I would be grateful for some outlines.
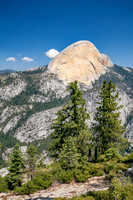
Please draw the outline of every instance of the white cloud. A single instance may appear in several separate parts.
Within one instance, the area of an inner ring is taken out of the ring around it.
[[[15,62],[16,61],[14,57],[10,57],[5,60],[7,61],[11,61]]]
[[[48,57],[53,58],[60,53],[58,51],[54,49],[51,49],[45,53]]]
[[[33,59],[28,57],[25,57],[21,60],[26,61],[30,62],[34,60]]]

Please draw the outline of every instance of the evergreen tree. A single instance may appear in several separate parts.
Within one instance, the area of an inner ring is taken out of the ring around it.
[[[52,153],[53,156],[58,157],[60,153],[62,146],[65,142],[66,140],[69,136],[77,138],[77,146],[79,153],[81,153],[83,157],[87,151],[86,149],[90,148],[89,147],[89,141],[90,135],[88,127],[85,121],[89,118],[89,114],[86,111],[85,105],[85,101],[82,96],[82,92],[78,89],[77,81],[70,83],[68,88],[67,91],[69,91],[70,95],[70,99],[69,100],[63,108],[57,112],[57,118],[53,121],[52,126],[53,131],[51,135],[53,140],[51,147]],[[84,146],[84,150],[82,147],[83,147],[80,143],[81,141]]]
[[[93,127],[95,132],[94,139],[95,137],[96,155],[97,158],[97,147],[100,147],[102,151],[102,153],[109,148],[114,147],[115,147],[119,148],[121,143],[125,141],[123,137],[122,136],[125,130],[123,126],[121,124],[121,120],[119,119],[120,115],[119,109],[123,107],[118,105],[117,101],[120,100],[118,96],[118,92],[116,92],[116,90],[115,86],[112,82],[111,79],[108,85],[106,81],[103,82],[103,85],[100,92],[100,95],[101,101],[97,103],[100,104],[97,108],[96,111],[95,116],[94,118],[96,122],[93,125]]]
[[[78,152],[76,147],[74,137],[73,139],[70,135],[62,146],[61,152],[59,156],[59,162],[62,168],[63,169],[67,170],[68,169],[73,169],[77,167],[78,165],[78,161],[80,156]]]
[[[60,110],[56,113],[57,117],[57,118],[53,120],[52,124],[51,129],[53,129],[53,131],[51,135],[52,139],[51,148],[50,147],[51,152],[51,156],[55,157],[59,157],[58,156],[60,152],[61,147],[62,149],[62,144],[64,143],[66,138],[67,138],[64,127],[65,123],[67,117],[66,116],[67,114],[63,108],[62,110]]]
[[[17,145],[13,148],[13,152],[9,159],[9,169],[8,167],[9,172],[8,177],[8,181],[9,189],[13,189],[18,186],[21,186],[22,182],[23,175],[25,167],[24,163],[24,159],[22,155],[22,153],[19,147],[19,145]]]
[[[28,169],[31,180],[33,180],[34,175],[35,171],[36,162],[37,160],[37,156],[36,152],[37,152],[36,148],[31,144],[27,150],[27,161]]]

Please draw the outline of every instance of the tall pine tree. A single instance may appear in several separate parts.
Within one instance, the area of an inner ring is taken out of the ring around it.
[[[88,153],[88,150],[90,145],[89,141],[90,139],[90,135],[88,127],[86,124],[86,119],[88,119],[89,115],[86,111],[85,105],[85,101],[82,96],[82,92],[78,89],[77,81],[70,83],[68,88],[67,91],[69,91],[70,95],[70,99],[69,100],[63,108],[57,112],[57,118],[53,121],[52,126],[53,131],[51,135],[53,140],[51,147],[52,153],[53,156],[58,157],[61,151],[62,146],[65,142],[66,140],[69,136],[74,137],[76,138],[78,151],[80,153],[84,156]]]
[[[123,126],[121,124],[121,120],[119,119],[120,115],[119,109],[123,107],[122,106],[118,106],[118,103],[117,103],[119,99],[118,94],[116,91],[115,85],[113,84],[111,80],[110,81],[107,85],[107,83],[105,80],[101,89],[100,94],[101,101],[96,104],[100,104],[99,105],[96,110],[95,116],[94,118],[95,122],[93,125],[94,130],[95,134],[94,136],[95,140],[96,153],[97,155],[97,147],[101,148],[102,153],[104,153],[104,151],[112,147],[116,147],[119,148],[123,141],[124,142],[125,141],[123,137],[122,136],[125,130]]]
[[[13,189],[18,186],[21,186],[22,182],[23,175],[25,167],[23,155],[22,157],[22,153],[19,147],[19,145],[17,145],[13,148],[13,152],[9,159],[9,169],[8,167],[9,172],[8,177],[8,181],[9,189]]]
[[[26,154],[27,152],[26,159],[28,167],[28,171],[31,179],[32,181],[35,173],[35,168],[37,160],[37,156],[36,152],[37,152],[36,148],[31,144],[28,148]]]

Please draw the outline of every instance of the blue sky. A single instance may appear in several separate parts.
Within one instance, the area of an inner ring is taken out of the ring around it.
[[[92,42],[98,49],[102,53],[109,55],[111,59],[115,64],[129,67],[133,67],[133,0],[105,0],[97,0],[93,1],[87,0],[0,0],[0,70],[5,69],[23,70],[32,67],[43,66],[49,63],[51,59],[45,54],[49,49],[54,49],[60,52],[69,45],[80,40],[87,40]]]

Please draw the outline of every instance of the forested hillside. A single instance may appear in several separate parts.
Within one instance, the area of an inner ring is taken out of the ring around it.
[[[0,74],[0,126],[1,134],[0,134],[2,145],[2,152],[8,147],[13,147],[17,140],[20,145],[26,146],[32,143],[38,146],[38,150],[40,153],[44,149],[48,149],[49,143],[50,142],[51,124],[52,119],[56,117],[55,113],[56,113],[60,106],[64,104],[68,98],[68,93],[66,92],[67,84],[57,78],[56,75],[50,73],[47,67],[40,67],[38,68],[21,72],[16,72],[9,74]],[[133,123],[132,118],[133,114],[133,84],[132,86],[133,69],[121,67],[114,65],[116,66],[108,68],[105,74],[102,74],[98,80],[95,80],[92,85],[79,84],[80,89],[83,91],[86,102],[87,111],[90,113],[90,120],[87,121],[89,127],[93,121],[95,110],[95,106],[98,96],[99,90],[104,80],[107,80],[107,82],[111,79],[116,86],[119,93],[121,99],[120,104],[122,104],[123,108],[121,111],[121,118],[123,123],[127,127],[127,131],[125,135],[132,143],[132,129]]]

